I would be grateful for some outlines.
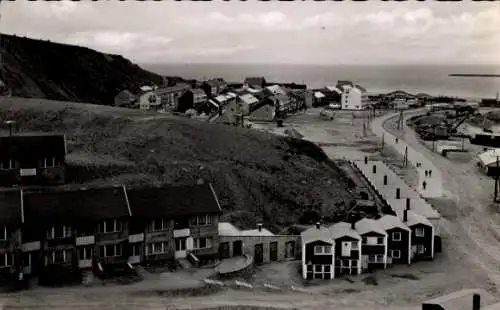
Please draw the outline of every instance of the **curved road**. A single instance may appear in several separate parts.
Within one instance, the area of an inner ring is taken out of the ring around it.
[[[454,202],[454,206],[450,206],[446,209],[441,208],[440,212],[447,215],[442,219],[441,228],[446,232],[444,236],[445,248],[450,248],[456,250],[453,254],[459,255],[470,262],[475,270],[488,276],[495,286],[500,285],[500,226],[496,223],[500,222],[499,215],[492,210],[491,203],[492,187],[486,187],[479,178],[476,166],[470,163],[456,163],[431,151],[419,142],[414,132],[405,125],[409,117],[423,112],[423,109],[410,112],[404,117],[404,128],[405,134],[399,137],[398,144],[395,140],[395,137],[383,128],[383,122],[398,114],[389,114],[376,119],[371,124],[371,129],[379,137],[384,136],[384,141],[395,148],[400,154],[404,154],[406,145],[408,148],[408,159],[415,167],[417,162],[422,163],[422,168],[418,169],[420,178],[418,190],[423,197],[442,197],[451,198]],[[423,172],[427,169],[432,169],[432,178],[426,178]],[[427,190],[423,190],[421,185],[424,180],[428,183]],[[465,267],[463,272],[469,272]]]

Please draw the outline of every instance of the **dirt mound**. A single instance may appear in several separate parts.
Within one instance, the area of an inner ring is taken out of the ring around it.
[[[193,120],[165,115],[161,118],[152,118],[156,114],[127,109],[32,99],[6,98],[0,100],[0,124],[9,119],[16,119],[21,131],[57,131],[67,134],[69,156],[74,162],[69,168],[68,178],[75,183],[107,184],[115,181],[133,185],[152,184],[194,184],[200,179],[210,180],[216,189],[226,218],[233,218],[242,229],[255,227],[257,220],[262,219],[267,227],[276,231],[297,222],[305,210],[321,210],[325,206],[335,206],[340,209],[344,208],[353,197],[348,191],[351,186],[333,163],[327,161],[327,157],[321,149],[309,142],[291,138],[281,138],[270,134],[248,129],[222,125],[209,124]]]

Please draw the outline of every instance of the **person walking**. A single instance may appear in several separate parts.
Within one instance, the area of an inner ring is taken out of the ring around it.
[[[422,186],[424,190],[426,189],[426,185],[427,185],[426,181],[423,181]]]
[[[428,175],[428,171],[426,169],[425,171],[424,174],[425,172],[425,177],[429,176]]]
[[[428,172],[428,176],[431,177],[432,170],[429,170]]]
[[[396,145],[397,144],[399,140],[396,136],[395,141]]]

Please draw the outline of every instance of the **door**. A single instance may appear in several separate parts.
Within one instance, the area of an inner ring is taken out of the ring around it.
[[[285,256],[287,258],[294,258],[295,256],[295,242],[293,241],[289,241],[286,243]]]
[[[186,238],[175,238],[175,258],[184,258],[187,256],[186,245]]]
[[[349,241],[343,241],[342,244],[342,256],[350,256],[351,254],[351,242]]]
[[[242,241],[234,241],[233,244],[233,256],[241,256],[242,254]]]
[[[262,265],[263,263],[263,244],[256,244],[254,248],[254,261],[256,265]]]
[[[273,261],[277,261],[278,257],[278,243],[276,242],[271,242],[270,245],[270,260]]]
[[[229,244],[228,242],[224,242],[219,244],[219,253],[220,259],[230,258],[229,257]]]

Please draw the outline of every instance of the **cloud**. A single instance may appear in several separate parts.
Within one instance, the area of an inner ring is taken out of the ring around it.
[[[161,49],[168,45],[173,40],[170,38],[140,33],[128,32],[105,31],[101,32],[78,32],[65,37],[64,42],[72,44],[91,47],[107,53],[118,53],[126,51],[128,52],[152,49]]]

